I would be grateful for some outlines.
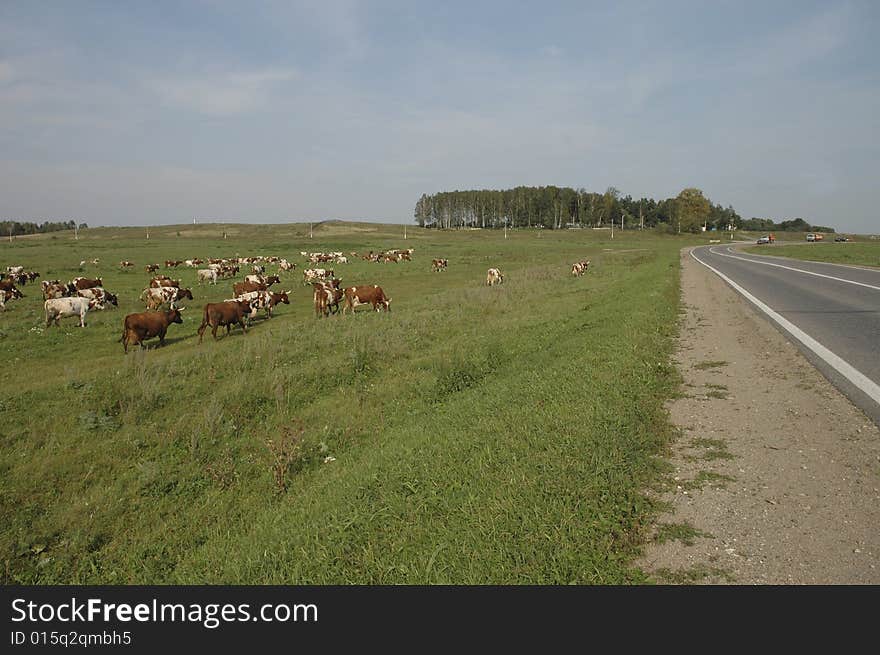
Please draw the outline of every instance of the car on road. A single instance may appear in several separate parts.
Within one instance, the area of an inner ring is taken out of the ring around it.
[[[839,235],[834,238],[835,243],[836,242],[849,242],[850,240],[848,237],[840,235]]]
[[[771,243],[770,237],[766,236],[762,236],[757,239],[756,243],[759,244],[767,244]]]

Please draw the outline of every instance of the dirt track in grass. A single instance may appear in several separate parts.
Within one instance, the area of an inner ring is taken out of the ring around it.
[[[670,403],[670,415],[682,433],[671,448],[672,484],[660,497],[672,511],[660,517],[654,538],[638,565],[660,583],[717,584],[880,584],[880,430],[825,379],[775,327],[713,273],[692,260],[687,249],[682,252],[682,295],[685,310],[676,361],[683,377],[682,396]]]

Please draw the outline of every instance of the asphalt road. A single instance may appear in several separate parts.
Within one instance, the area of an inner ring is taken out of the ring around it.
[[[797,260],[778,257],[746,254],[729,245],[697,247],[691,253],[696,260],[711,268],[748,299],[754,308],[773,322],[807,357],[826,376],[880,427],[880,270]]]

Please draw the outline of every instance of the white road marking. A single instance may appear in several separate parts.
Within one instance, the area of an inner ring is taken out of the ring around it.
[[[774,263],[761,261],[725,253],[717,252],[712,248],[708,248],[711,253],[720,256],[727,257],[758,264],[775,267],[815,276],[864,287],[880,291],[880,286],[877,286],[837,277]]]
[[[717,269],[699,259],[694,253],[694,248],[689,252],[696,261],[715,273],[732,287],[831,367],[880,406],[880,386],[872,380],[789,321]]]
[[[831,262],[812,260],[801,260],[809,263],[857,270],[880,273],[880,268],[873,268],[865,266],[849,265]],[[790,260],[793,258],[783,255],[771,255],[767,254],[759,255],[750,254],[747,256],[775,258],[776,259]],[[739,242],[737,243],[744,244],[754,245],[752,242]],[[732,248],[728,247],[728,252],[735,252]]]

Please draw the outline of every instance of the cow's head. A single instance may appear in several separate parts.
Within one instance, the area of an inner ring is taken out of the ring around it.
[[[266,278],[265,283],[268,286],[276,283],[280,283],[280,277],[276,275],[271,275]]]
[[[177,300],[181,300],[185,298],[192,300],[194,299],[190,289],[179,289],[177,296]]]
[[[185,307],[181,307],[168,310],[166,314],[169,323],[175,323],[182,324],[182,319],[181,312],[187,308]]]
[[[118,307],[118,299],[117,295],[109,293],[110,292],[105,292],[105,298],[106,302]]]

